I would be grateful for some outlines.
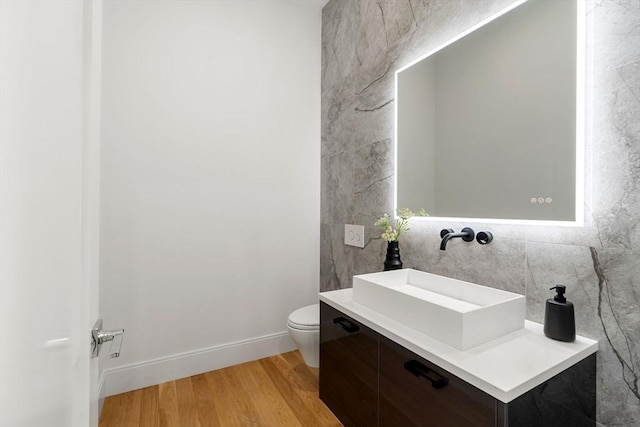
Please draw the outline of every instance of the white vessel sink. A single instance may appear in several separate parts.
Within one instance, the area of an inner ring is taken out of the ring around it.
[[[353,276],[353,301],[358,303],[458,349],[465,350],[497,338],[524,327],[525,309],[525,296],[484,286],[410,269],[402,269],[384,272]]]

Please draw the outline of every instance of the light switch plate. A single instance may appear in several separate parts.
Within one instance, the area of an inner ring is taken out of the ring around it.
[[[345,245],[349,245],[364,248],[364,226],[360,225],[355,225],[345,224]]]

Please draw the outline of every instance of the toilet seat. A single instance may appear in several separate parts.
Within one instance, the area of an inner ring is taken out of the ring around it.
[[[299,330],[319,330],[319,304],[314,304],[300,308],[290,314],[287,322],[289,327]]]

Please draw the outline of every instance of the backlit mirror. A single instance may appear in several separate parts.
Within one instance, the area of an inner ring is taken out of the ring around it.
[[[582,57],[579,51],[581,25],[578,15],[583,14],[577,0],[531,0],[521,2],[396,72],[396,206],[417,210],[423,207],[430,217],[467,218],[581,223],[583,210],[582,181],[583,147],[582,90],[577,90],[582,84]]]

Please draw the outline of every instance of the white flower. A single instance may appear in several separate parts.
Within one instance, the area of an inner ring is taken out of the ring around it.
[[[409,231],[408,220],[411,217],[416,215],[408,208],[397,209],[398,217],[396,224],[396,228],[394,229],[388,214],[386,213],[374,223],[375,226],[380,227],[384,230],[381,235],[381,238],[389,242],[394,241],[398,241],[401,234]],[[420,209],[419,215],[426,216],[424,209]]]

